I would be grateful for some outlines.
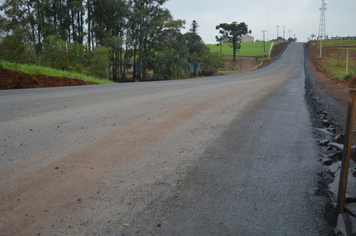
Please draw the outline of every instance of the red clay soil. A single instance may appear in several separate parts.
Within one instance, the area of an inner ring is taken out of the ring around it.
[[[284,49],[290,42],[281,42],[283,43],[279,43],[275,45],[274,46],[271,54],[271,58],[277,57]]]
[[[56,87],[69,86],[86,85],[97,84],[95,83],[87,82],[77,79],[72,79],[64,77],[59,77],[40,75],[24,73],[5,69],[0,67],[0,90],[11,89],[33,88],[46,87]]]
[[[255,68],[254,59],[254,57],[237,57],[235,62],[231,59],[225,60],[224,61],[228,70],[239,70],[231,74],[235,74],[240,73],[251,71]],[[232,56],[224,56],[224,58],[232,58]]]
[[[347,86],[350,88],[356,88],[356,76],[355,76],[351,78],[350,78],[347,83]]]

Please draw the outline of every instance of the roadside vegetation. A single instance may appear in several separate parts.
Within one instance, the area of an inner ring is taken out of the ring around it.
[[[113,83],[112,81],[105,79],[100,79],[90,76],[85,75],[85,74],[68,71],[59,70],[48,67],[33,65],[24,64],[9,62],[4,61],[0,61],[0,68],[31,74],[43,75],[50,76],[59,77],[63,77],[82,80],[88,82],[102,84],[106,84]]]
[[[104,1],[88,0],[60,1],[1,1],[0,6],[0,59],[1,67],[22,72],[62,77],[73,78],[96,83],[125,82],[156,80],[183,79],[216,74],[221,70],[233,71],[237,72],[240,68],[237,56],[261,57],[261,62],[265,52],[270,48],[271,42],[265,42],[265,48],[263,42],[249,43],[240,43],[241,36],[252,32],[244,22],[221,23],[215,27],[220,36],[216,36],[217,45],[206,45],[198,33],[199,24],[195,20],[191,23],[189,32],[182,34],[181,30],[186,24],[185,20],[174,19],[168,9],[164,8],[165,0],[108,0]],[[233,59],[233,65],[229,62]],[[220,54],[220,44],[222,51]]]
[[[189,32],[182,34],[181,30],[186,23],[184,20],[174,19],[168,9],[164,8],[165,0],[134,0],[130,1],[116,0],[97,1],[92,0],[56,1],[21,1],[1,1],[0,6],[0,60],[22,64],[42,66],[64,71],[68,71],[100,79],[110,80],[114,82],[178,79],[190,78],[191,74],[195,77],[199,66],[200,71],[215,71],[224,66],[222,59],[215,54],[211,53],[198,34],[198,23],[193,21]]]
[[[313,58],[312,59],[318,68],[320,70],[329,76],[336,78],[342,81],[346,81],[355,76],[356,74],[356,40],[324,40],[322,43],[322,56],[320,59],[320,41],[310,41],[308,46],[309,48],[309,52],[312,53]],[[348,73],[346,73],[347,55],[347,51],[349,48]]]

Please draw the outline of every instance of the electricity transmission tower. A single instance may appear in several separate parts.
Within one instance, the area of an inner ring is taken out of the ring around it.
[[[320,0],[322,1],[322,4],[320,10],[321,11],[320,18],[319,30],[318,39],[326,39],[326,31],[325,16],[325,12],[327,8],[326,7],[326,2],[325,4],[324,0]]]

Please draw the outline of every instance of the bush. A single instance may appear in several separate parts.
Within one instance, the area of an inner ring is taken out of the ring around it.
[[[171,50],[164,50],[166,51],[162,51],[158,52],[155,58],[154,64],[153,75],[153,79],[156,80],[167,80],[171,78],[172,72],[170,68],[170,66],[172,63],[174,59],[175,53]]]
[[[254,62],[257,67],[260,63],[260,59],[257,57],[255,57]]]
[[[349,73],[345,75],[343,81],[347,81],[354,76],[355,76],[355,73],[352,71],[349,72]]]
[[[66,47],[66,43],[65,41],[61,39],[59,35],[51,35],[46,37],[46,40],[43,47],[41,62],[41,65],[49,67],[56,69],[64,70],[68,67],[70,63]]]
[[[106,79],[109,77],[108,74],[110,66],[110,61],[109,56],[111,49],[103,46],[99,46],[92,51],[90,57],[89,55],[90,61],[90,63],[89,70],[92,76],[98,78],[102,79]]]

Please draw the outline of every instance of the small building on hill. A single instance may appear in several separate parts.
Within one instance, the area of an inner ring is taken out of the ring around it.
[[[254,42],[254,37],[248,34],[244,35],[241,37],[241,43],[252,42]]]
[[[331,40],[356,40],[356,36],[351,36],[343,37],[337,36],[335,37],[331,37]]]

